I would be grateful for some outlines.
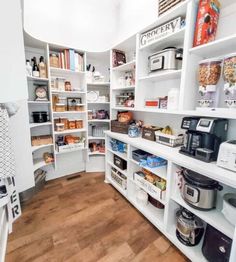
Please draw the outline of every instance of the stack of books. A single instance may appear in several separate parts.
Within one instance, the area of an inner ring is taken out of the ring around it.
[[[58,67],[64,69],[66,69],[74,71],[84,71],[84,59],[83,55],[79,53],[72,49],[65,49],[64,51],[60,52],[54,52],[52,53],[58,57]]]

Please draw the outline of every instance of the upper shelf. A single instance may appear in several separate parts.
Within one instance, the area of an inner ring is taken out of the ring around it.
[[[122,65],[115,67],[112,68],[113,71],[119,71],[121,72],[134,70],[135,66],[135,60],[133,60],[131,61],[126,63]]]
[[[45,81],[46,82],[50,80],[47,78],[43,78],[31,76],[27,76],[27,79],[30,81]]]
[[[191,55],[192,54],[197,55],[206,58],[219,56],[231,53],[236,51],[236,34],[216,40],[206,44],[191,48],[189,51]]]
[[[85,75],[85,71],[74,71],[66,69],[51,67],[50,68],[51,73],[60,74],[74,75],[72,74],[80,75]]]
[[[110,84],[110,82],[93,82],[91,83],[87,83],[88,86],[96,86],[94,87],[99,86],[109,86]]]
[[[146,81],[153,82],[166,80],[173,79],[178,79],[182,76],[181,75],[182,70],[165,70],[167,71],[162,71],[154,73],[152,73],[146,76],[142,77],[139,78],[140,81]]]

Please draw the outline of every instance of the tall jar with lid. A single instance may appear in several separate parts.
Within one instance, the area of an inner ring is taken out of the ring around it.
[[[217,88],[217,84],[220,78],[221,72],[221,66],[222,60],[219,58],[213,58],[211,59],[203,60],[199,62],[198,80],[199,82],[199,90],[198,103],[200,107],[210,107],[212,108],[217,107],[219,90]]]
[[[225,83],[224,84],[225,102],[228,107],[231,108],[236,108],[236,53],[232,53],[224,57],[223,66],[223,78]]]

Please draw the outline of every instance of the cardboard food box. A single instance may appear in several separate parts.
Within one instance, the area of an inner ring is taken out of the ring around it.
[[[31,141],[32,146],[39,146],[43,145],[52,144],[53,142],[52,136],[48,135],[44,135],[40,136],[32,136]]]
[[[217,30],[218,22],[220,11],[220,4],[218,0],[200,0],[199,2],[198,13],[195,28],[194,40],[193,47],[198,46],[215,40],[215,38]]]

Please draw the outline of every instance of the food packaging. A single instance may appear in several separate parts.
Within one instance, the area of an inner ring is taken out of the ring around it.
[[[127,111],[125,112],[118,112],[117,117],[118,121],[122,123],[126,123],[130,122],[133,118],[133,116],[132,112]]]
[[[179,88],[171,88],[168,93],[167,108],[169,110],[178,110],[179,102],[179,97],[180,91],[179,93]]]
[[[217,30],[218,22],[220,11],[220,4],[218,0],[200,0],[199,3],[197,18],[195,28],[194,40],[193,47],[198,46],[215,40],[215,38]]]
[[[152,141],[155,141],[155,132],[160,130],[162,129],[161,127],[153,126],[144,126],[142,129],[142,138]]]
[[[50,66],[53,67],[58,68],[59,66],[59,59],[58,54],[54,53],[51,53],[49,58],[50,62]]]
[[[62,112],[66,111],[66,105],[61,103],[57,103],[55,106],[55,111],[58,112]]]
[[[150,107],[159,108],[159,98],[155,98],[157,99],[145,99],[145,107]]]
[[[43,145],[52,144],[53,142],[52,136],[50,135],[42,135],[40,136],[32,136],[31,138],[31,142],[32,146],[39,146]]]
[[[159,100],[159,105],[160,109],[167,109],[168,97],[166,96],[164,97],[160,97]]]

